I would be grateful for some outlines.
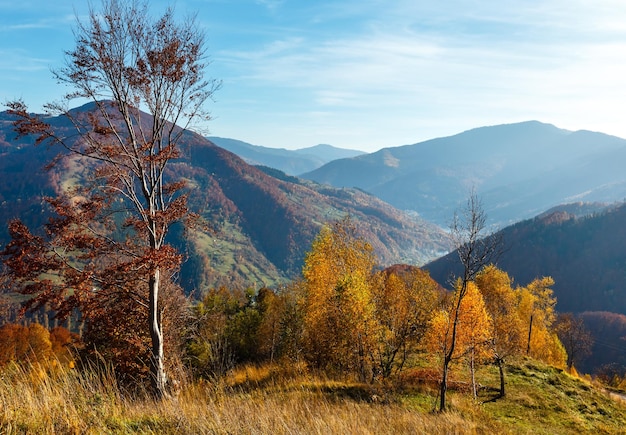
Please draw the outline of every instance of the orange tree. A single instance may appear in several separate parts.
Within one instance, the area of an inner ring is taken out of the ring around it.
[[[356,229],[350,219],[346,219],[323,227],[314,241],[311,250],[306,256],[303,271],[303,285],[305,294],[303,300],[303,333],[307,358],[316,367],[344,373],[356,373],[362,381],[368,379],[371,372],[371,356],[373,348],[375,325],[375,308],[371,294],[371,278],[375,261],[371,245],[357,236]]]
[[[554,329],[554,323],[556,319],[555,307],[557,302],[550,287],[554,286],[554,280],[550,277],[542,277],[534,280],[526,286],[517,289],[519,301],[518,306],[519,314],[524,326],[525,351],[528,355],[553,365],[564,367],[567,361],[567,354]]]
[[[53,368],[59,363],[67,367],[74,367],[74,352],[80,345],[79,337],[63,327],[55,327],[50,331],[40,324],[32,323],[27,326],[12,323],[8,323],[0,327],[0,368],[12,362],[36,365],[41,368]]]
[[[462,287],[461,280],[458,280],[454,294],[448,300],[440,310],[433,316],[425,341],[428,349],[444,358],[448,358],[449,362],[464,359],[468,362],[474,395],[476,395],[475,370],[476,363],[484,360],[488,354],[492,325],[492,321],[486,309],[482,295],[473,281],[467,282],[463,298],[459,301],[460,291]],[[454,347],[452,331],[455,327]]]
[[[409,354],[414,351],[426,332],[430,321],[442,297],[442,292],[437,284],[430,276],[428,272],[413,266],[396,265],[379,272],[378,277],[372,288],[372,296],[375,308],[376,328],[376,343],[373,356],[377,369],[383,378],[389,377],[394,370],[401,370]]]
[[[494,361],[499,368],[500,380],[500,396],[505,396],[505,388],[504,365],[508,357],[521,354],[523,350],[524,340],[524,329],[522,320],[519,315],[517,294],[512,287],[512,281],[508,274],[493,265],[489,265],[478,274],[475,281],[484,299],[486,308],[492,319],[492,329],[489,342]]]

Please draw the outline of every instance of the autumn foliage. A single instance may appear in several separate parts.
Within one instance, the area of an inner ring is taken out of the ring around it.
[[[463,298],[459,301],[460,279],[452,291],[446,291],[431,279],[427,271],[400,264],[379,271],[371,248],[350,219],[346,218],[323,227],[307,255],[301,279],[275,289],[210,288],[190,307],[174,284],[164,284],[162,318],[168,332],[175,335],[166,340],[168,354],[185,363],[195,377],[213,379],[224,377],[239,365],[268,363],[302,367],[303,362],[311,369],[336,377],[375,383],[404,378],[399,373],[421,360],[430,365],[435,357],[444,358],[451,349],[452,315],[456,313],[456,340],[450,366],[451,372],[468,374],[475,398],[480,387],[479,367],[494,363],[500,370],[500,396],[505,395],[505,367],[515,358],[529,356],[564,368],[567,356],[556,332],[555,298],[550,287],[553,282],[549,277],[539,278],[524,286],[515,285],[507,273],[492,265],[485,266],[466,285]],[[143,327],[147,314],[141,307],[141,281],[120,271],[120,275],[111,274],[110,280],[125,276],[125,285],[99,287],[100,291],[80,303],[89,315],[83,331],[84,348],[80,356],[112,362],[118,376],[126,384],[150,376],[145,360],[149,358],[150,338]],[[61,329],[46,333],[45,329],[32,326],[39,334],[33,334],[30,354],[18,346],[3,343],[0,350],[6,359],[19,361],[46,360],[62,354],[54,343],[69,341]],[[47,279],[47,275],[35,266],[46,263],[46,249],[38,258],[36,248],[22,251],[31,256],[32,277]],[[5,336],[28,336],[28,331],[7,326]],[[25,233],[33,245],[42,240]],[[168,372],[175,373],[175,367],[168,366]],[[58,276],[50,285],[60,282]],[[429,376],[423,382],[434,382]]]
[[[58,327],[48,330],[38,323],[32,323],[27,326],[12,323],[8,323],[0,327],[0,368],[12,363],[19,363],[51,369],[60,365],[73,368],[75,364],[75,357],[80,347],[80,340],[78,336],[63,327]]]
[[[359,236],[350,219],[345,219],[322,229],[306,258],[303,270],[303,295],[302,299],[304,354],[309,362],[315,367],[335,372],[355,375],[358,379],[370,381],[376,378],[387,378],[402,369],[408,357],[420,350],[420,344],[436,306],[443,294],[426,272],[413,267],[397,266],[378,272],[374,271],[375,263],[371,246]]]
[[[430,277],[427,272],[416,267],[396,265],[379,272],[376,277],[372,291],[375,308],[376,330],[376,341],[373,357],[378,370],[383,378],[387,378],[404,367],[407,357],[418,351],[423,338],[427,332],[435,309],[443,298],[443,291]]]
[[[371,290],[372,271],[375,264],[372,247],[365,241],[355,236],[355,229],[349,221],[337,222],[333,227],[324,227],[313,243],[312,248],[306,258],[303,273],[305,286],[304,331],[304,338],[309,359],[314,366],[344,372],[358,373],[359,377],[366,379],[371,374],[370,355],[373,350],[374,338],[375,308]]]

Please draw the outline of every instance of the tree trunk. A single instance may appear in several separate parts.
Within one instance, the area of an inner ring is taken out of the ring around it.
[[[451,344],[449,351],[444,355],[444,361],[442,373],[442,380],[440,390],[440,402],[439,411],[441,412],[445,411],[446,403],[447,381],[448,376],[449,364],[451,363],[455,345],[456,335],[456,329],[458,320],[458,309],[457,309],[454,320],[452,333]]]
[[[569,346],[566,346],[567,355],[567,359],[566,363],[568,371],[568,374],[572,372],[573,363],[576,356],[576,345],[578,345],[572,341],[574,340],[570,341]]]
[[[530,355],[531,339],[532,330],[533,322],[533,315],[531,315],[530,320],[528,337],[526,353],[528,355]]]
[[[505,395],[505,382],[503,366],[503,362],[502,358],[498,358],[497,361],[498,366],[499,370],[500,380],[500,397],[504,397]]]
[[[442,380],[440,390],[440,402],[439,411],[441,412],[445,411],[446,403],[447,381],[449,365],[453,358],[455,348],[461,301],[465,294],[467,285],[465,280],[459,293],[459,297],[455,307],[452,328],[452,332],[450,344],[450,348],[444,353],[444,361],[442,373]],[[443,338],[446,340],[447,336]]]
[[[160,269],[156,268],[149,278],[149,327],[152,345],[151,366],[151,373],[153,392],[158,399],[163,398],[166,394],[166,387],[167,379],[164,364],[164,356],[163,335],[161,327],[161,317],[159,311],[158,302],[160,279]]]
[[[474,350],[472,349],[470,357],[470,368],[471,378],[473,397],[475,401],[477,398],[477,389],[475,375],[475,365]]]
[[[441,412],[445,411],[446,403],[447,382],[449,361],[446,354],[446,356],[444,359],[442,378],[440,389],[440,398],[439,411]]]

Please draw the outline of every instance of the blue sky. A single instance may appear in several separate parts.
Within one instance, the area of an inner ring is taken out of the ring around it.
[[[626,3],[622,0],[501,0],[497,1],[459,0],[438,1],[416,0],[315,0],[180,0],[173,2],[154,0],[149,4],[156,15],[171,3],[181,19],[196,11],[199,24],[206,33],[211,64],[206,74],[224,82],[210,108],[215,119],[207,126],[211,135],[234,138],[259,145],[292,149],[324,143],[371,152],[384,147],[410,144],[431,138],[450,135],[475,127],[535,119],[568,129],[584,129],[600,131],[626,138]],[[64,50],[72,49],[75,17],[87,14],[86,1],[0,0],[0,102],[21,97],[36,112],[47,101],[58,99],[67,91],[53,80],[50,70],[62,66]]]

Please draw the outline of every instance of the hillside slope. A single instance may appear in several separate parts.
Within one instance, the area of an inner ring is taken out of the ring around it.
[[[504,252],[497,262],[498,267],[506,271],[514,280],[514,284],[524,286],[537,277],[550,276],[556,281],[553,288],[557,301],[556,310],[560,312],[571,312],[581,315],[587,328],[595,338],[591,354],[576,364],[581,373],[595,373],[610,369],[622,376],[626,367],[626,349],[623,338],[626,334],[626,226],[626,204],[603,207],[599,204],[570,204],[552,210],[533,219],[521,222],[500,231],[504,242]],[[453,275],[458,276],[461,271],[456,251],[425,265],[435,280],[445,285]],[[584,212],[593,212],[589,216]]]
[[[496,263],[521,285],[525,285],[536,277],[550,276],[556,281],[553,287],[557,302],[557,311],[564,312],[609,311],[626,314],[626,237],[626,204],[607,209],[602,213],[578,218],[564,211],[559,211],[515,224],[500,231],[506,249]],[[459,273],[457,252],[453,252],[426,265],[435,280],[442,283],[453,273]]]
[[[304,255],[323,223],[349,215],[356,221],[363,235],[373,244],[383,266],[399,262],[422,263],[449,249],[447,235],[433,225],[413,219],[378,199],[358,190],[329,188],[283,175],[275,178],[194,133],[185,132],[183,143],[184,158],[170,165],[170,176],[188,179],[190,207],[204,218],[208,228],[185,234],[181,228],[173,227],[171,241],[186,253],[188,259],[181,272],[181,281],[189,291],[219,284],[236,282],[242,285],[270,285],[299,273]],[[43,198],[82,180],[84,167],[72,160],[45,173],[42,169],[59,150],[33,146],[31,138],[15,140],[8,116],[0,113],[0,175],[4,181],[0,186],[0,245],[6,242],[6,224],[10,218],[21,217],[32,227],[39,227],[47,218],[47,208]],[[65,119],[54,118],[49,120],[60,131],[69,132],[71,128]],[[89,105],[75,110],[90,110]]]
[[[88,371],[39,378],[23,370],[13,370],[0,376],[0,433],[15,433],[37,433],[194,434],[212,433],[285,435],[315,433],[352,435],[371,434],[518,434],[541,435],[566,434],[623,434],[626,423],[626,405],[620,395],[608,392],[601,387],[569,375],[563,371],[531,360],[514,361],[507,369],[508,393],[504,398],[494,399],[494,393],[489,387],[497,381],[497,369],[492,366],[480,369],[478,375],[482,385],[476,402],[467,388],[450,387],[450,409],[444,413],[433,412],[437,389],[424,384],[417,370],[411,378],[409,369],[395,392],[381,385],[361,384],[318,377],[287,366],[237,368],[225,380],[182,383],[178,393],[157,403],[146,395],[129,395],[109,374]]]

